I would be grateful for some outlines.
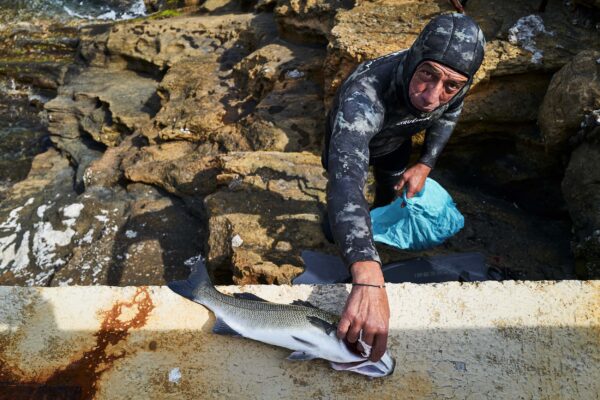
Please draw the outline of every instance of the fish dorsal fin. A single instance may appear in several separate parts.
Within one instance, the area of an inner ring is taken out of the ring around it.
[[[311,354],[301,351],[294,351],[294,352],[290,354],[287,358],[288,360],[297,361],[305,361],[314,359],[319,357],[317,357]]]
[[[332,332],[336,331],[337,330],[337,326],[318,317],[314,316],[307,316],[307,318],[311,324],[325,331],[328,335]]]
[[[291,302],[292,305],[303,306],[313,308],[318,308],[310,302],[303,300],[298,299]]]
[[[242,336],[242,335],[229,326],[225,321],[218,317],[217,318],[215,324],[212,329],[213,333],[224,335]]]
[[[258,296],[251,293],[248,293],[244,292],[242,293],[234,293],[233,295],[235,298],[248,300],[255,301],[267,302],[268,301]]]

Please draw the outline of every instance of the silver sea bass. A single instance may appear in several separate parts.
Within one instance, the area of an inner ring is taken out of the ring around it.
[[[288,359],[293,360],[308,360],[320,358],[330,361],[332,367],[337,370],[350,371],[371,377],[383,377],[394,373],[395,360],[386,352],[379,362],[372,362],[367,359],[370,349],[365,343],[366,353],[359,354],[350,350],[343,341],[337,338],[336,332],[339,316],[311,306],[296,304],[291,305],[271,303],[252,295],[244,294],[244,298],[225,295],[216,290],[211,282],[204,264],[199,262],[186,281],[176,281],[168,285],[174,292],[203,305],[215,313],[217,319],[213,329],[214,333],[235,335],[294,350]]]

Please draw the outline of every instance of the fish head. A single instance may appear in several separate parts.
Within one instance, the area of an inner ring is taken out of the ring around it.
[[[395,367],[395,361],[390,355],[387,350],[381,359],[376,362],[370,361],[368,358],[370,354],[371,347],[362,340],[362,333],[357,343],[350,343],[345,340],[337,337],[337,324],[317,317],[309,317],[309,320],[313,326],[313,330],[306,330],[314,336],[304,338],[305,342],[309,342],[313,347],[311,353],[329,361],[335,370],[344,371],[348,371],[372,377],[384,377],[392,374]]]
[[[383,356],[379,361],[375,362],[365,359],[361,361],[342,363],[330,361],[332,368],[339,371],[347,371],[356,373],[367,376],[372,378],[389,376],[394,372],[395,366],[395,360],[388,354],[390,353],[386,351]]]
[[[328,335],[328,344],[327,348],[322,351],[327,354],[323,358],[329,360],[331,365],[335,370],[352,372],[367,376],[372,378],[389,376],[394,372],[395,366],[395,361],[391,356],[387,350],[381,359],[376,362],[370,361],[368,358],[370,354],[371,347],[365,343],[360,339],[355,343],[350,343],[345,340],[338,338],[334,331]]]

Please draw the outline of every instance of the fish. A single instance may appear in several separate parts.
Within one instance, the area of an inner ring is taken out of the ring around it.
[[[305,301],[296,301],[291,304],[272,303],[252,294],[242,293],[231,296],[219,292],[213,285],[203,261],[199,261],[193,268],[187,280],[176,281],[168,283],[168,287],[177,294],[204,306],[215,314],[216,319],[212,333],[237,336],[289,349],[293,351],[287,358],[294,361],[321,359],[328,360],[334,370],[351,372],[374,378],[389,376],[393,373],[395,366],[395,359],[386,351],[378,362],[369,361],[370,347],[359,338],[362,349],[336,337],[337,325],[340,319],[338,315],[320,309]]]

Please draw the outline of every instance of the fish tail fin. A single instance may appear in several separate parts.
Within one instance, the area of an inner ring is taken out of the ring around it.
[[[198,296],[198,292],[208,289],[214,289],[206,267],[203,261],[200,260],[192,266],[190,274],[187,280],[175,281],[168,283],[168,287],[175,292],[182,296],[192,300]]]

